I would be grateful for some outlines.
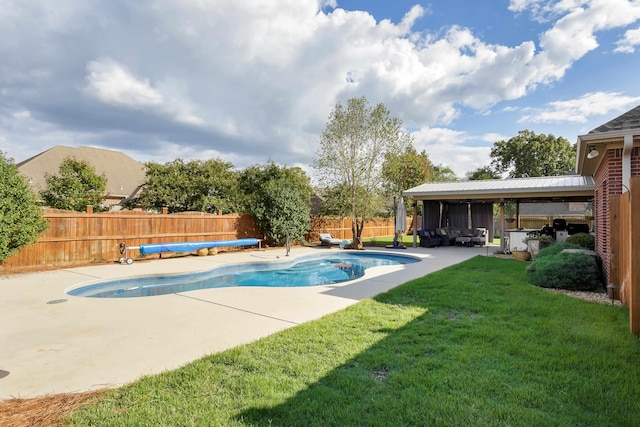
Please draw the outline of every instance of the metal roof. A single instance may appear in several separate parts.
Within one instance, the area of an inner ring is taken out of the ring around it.
[[[576,175],[490,180],[475,180],[440,183],[426,183],[403,192],[404,196],[409,196],[417,200],[480,200],[488,202],[498,202],[505,199],[517,199],[522,201],[565,200],[589,200],[593,198],[595,187],[593,177]]]

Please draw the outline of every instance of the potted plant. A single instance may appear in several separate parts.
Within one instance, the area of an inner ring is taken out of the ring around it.
[[[532,256],[535,257],[539,251],[539,250],[549,246],[552,244],[553,240],[551,236],[544,234],[536,234],[527,237],[524,241],[527,243],[528,249]]]
[[[504,203],[503,207],[506,221],[512,224],[515,220],[516,208],[516,203],[512,200],[506,200]]]
[[[593,220],[594,218],[592,209],[588,208],[584,210],[584,218],[587,220]]]
[[[520,260],[525,261],[529,261],[531,258],[531,253],[528,251],[516,250],[512,250],[512,254],[514,258]]]

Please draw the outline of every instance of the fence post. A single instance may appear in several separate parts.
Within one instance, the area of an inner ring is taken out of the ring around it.
[[[628,238],[628,247],[630,266],[630,283],[627,284],[630,288],[628,294],[629,298],[630,329],[632,334],[640,335],[640,252],[632,249],[639,247],[640,241],[638,234],[640,231],[640,200],[638,200],[640,195],[640,178],[632,178],[629,182],[629,201],[628,205],[629,213],[629,220],[630,230],[624,230]]]
[[[88,214],[92,214],[93,212],[93,205],[87,205],[86,208],[86,213]]]
[[[626,304],[626,298],[621,292],[622,289],[620,277],[621,267],[624,272],[624,265],[619,264],[624,260],[622,246],[620,242],[621,230],[621,222],[620,215],[621,201],[619,195],[611,195],[608,202],[609,206],[609,230],[608,260],[603,259],[602,262],[608,262],[608,278],[607,282],[616,286],[616,288],[611,290],[613,297]]]

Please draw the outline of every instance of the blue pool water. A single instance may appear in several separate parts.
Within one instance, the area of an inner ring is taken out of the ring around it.
[[[356,279],[362,276],[367,268],[378,266],[406,264],[420,261],[420,259],[408,256],[379,253],[341,252],[337,253],[300,257],[288,262],[242,264],[218,268],[201,273],[174,275],[162,275],[122,279],[89,285],[70,290],[68,295],[101,298],[122,298],[152,296],[191,291],[200,289],[241,286],[294,287],[322,285],[339,283]]]

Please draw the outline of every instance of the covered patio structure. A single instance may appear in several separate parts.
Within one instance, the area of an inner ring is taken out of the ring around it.
[[[501,250],[505,250],[505,218],[504,205],[506,201],[513,201],[516,205],[516,219],[515,228],[519,228],[519,203],[574,202],[592,202],[594,197],[594,181],[592,176],[566,175],[560,176],[492,180],[482,180],[439,183],[427,183],[404,191],[403,195],[414,199],[414,223],[417,217],[417,203],[423,203],[422,224],[413,224],[413,247],[417,246],[417,230],[449,227],[474,228],[483,227],[488,229],[490,238],[494,235],[493,224],[493,204],[499,204],[500,208],[499,219]]]

